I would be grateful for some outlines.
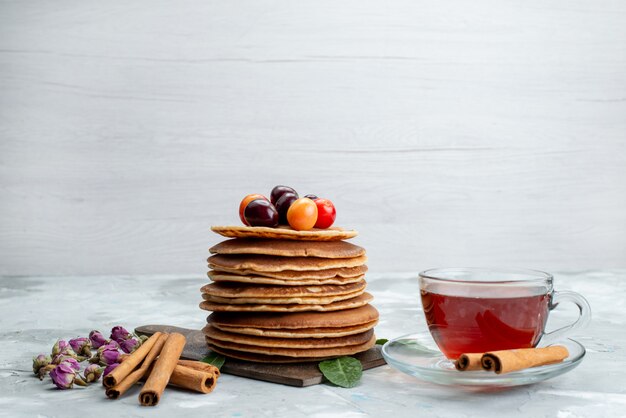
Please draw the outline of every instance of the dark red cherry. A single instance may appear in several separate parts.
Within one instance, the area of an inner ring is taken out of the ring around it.
[[[244,215],[245,219],[250,226],[277,227],[279,218],[278,212],[274,206],[266,200],[262,199],[256,199],[248,203],[244,210]]]

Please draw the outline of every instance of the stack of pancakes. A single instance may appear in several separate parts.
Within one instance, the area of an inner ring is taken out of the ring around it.
[[[314,361],[366,351],[376,343],[373,329],[378,320],[378,311],[368,303],[374,298],[365,291],[366,258],[364,249],[342,240],[357,234],[353,231],[326,230],[304,234],[289,229],[289,235],[273,232],[270,239],[259,230],[268,228],[237,227],[246,234],[225,233],[222,227],[214,227],[213,231],[234,238],[222,242],[209,249],[213,255],[208,259],[210,270],[208,274],[212,282],[201,288],[203,300],[199,307],[213,312],[207,319],[208,325],[203,329],[207,343],[212,350],[227,356],[250,361],[273,362],[291,362]]]

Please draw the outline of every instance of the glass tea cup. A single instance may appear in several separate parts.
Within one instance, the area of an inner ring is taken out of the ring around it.
[[[432,337],[444,355],[450,359],[457,359],[462,353],[479,353],[498,350],[535,347],[541,340],[543,344],[550,344],[577,330],[584,328],[591,318],[590,306],[582,295],[569,291],[553,291],[553,275],[540,271],[515,269],[453,268],[443,268],[423,271],[419,275],[421,299],[426,320]],[[573,302],[579,308],[579,317],[574,323],[550,332],[545,331],[548,314],[562,302]]]

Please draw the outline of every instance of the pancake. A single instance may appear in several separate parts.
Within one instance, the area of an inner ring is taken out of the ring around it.
[[[218,267],[208,272],[209,276],[221,274],[229,274],[241,276],[258,276],[284,280],[291,280],[314,279],[318,280],[337,278],[352,278],[360,276],[366,273],[368,269],[366,265],[356,266],[358,267],[344,268],[333,268],[320,270],[306,271],[297,271],[287,270],[275,272],[265,272],[248,269],[237,269],[225,267]]]
[[[311,304],[304,305],[300,304],[238,304],[220,303],[205,301],[201,302],[199,306],[202,310],[221,312],[300,312],[309,311],[328,312],[356,308],[368,304],[374,297],[370,294],[366,292],[356,297],[327,304],[321,304],[317,305]]]
[[[300,271],[321,270],[333,268],[356,267],[365,264],[367,260],[367,256],[362,256],[350,258],[333,259],[314,257],[286,257],[263,255],[225,255],[217,254],[208,258],[209,267],[215,269],[226,268],[231,270],[244,270],[248,269],[256,271],[271,272],[275,272],[287,270],[296,271]]]
[[[247,335],[225,332],[207,324],[202,330],[206,337],[210,338],[213,343],[219,345],[226,342],[264,347],[288,348],[301,349],[324,348],[331,348],[349,346],[367,343],[374,334],[372,329],[359,333],[341,337],[315,338],[279,338]]]
[[[250,353],[234,350],[227,349],[215,346],[207,342],[207,344],[210,350],[228,357],[252,362],[271,363],[294,363],[317,362],[328,359],[331,359],[338,356],[318,357],[292,357],[260,354],[254,353]]]
[[[220,283],[229,282],[266,285],[292,286],[313,285],[321,286],[326,285],[344,285],[359,282],[363,280],[365,276],[347,277],[346,278],[338,276],[328,279],[294,279],[286,280],[260,276],[243,276],[232,274],[223,273],[212,270],[208,272],[208,276],[212,281]]]
[[[291,257],[310,257],[333,258],[352,258],[365,255],[365,249],[361,247],[342,241],[335,241],[317,242],[286,240],[264,239],[231,239],[222,242],[214,246],[209,249],[210,253],[215,254],[245,254],[268,255]]]
[[[207,322],[214,326],[222,326],[246,328],[255,328],[279,330],[291,329],[320,328],[324,327],[331,328],[338,328],[366,324],[379,319],[379,313],[376,308],[371,305],[367,304],[360,307],[346,310],[329,312],[272,313],[219,312],[211,313],[207,318]]]
[[[230,327],[222,325],[210,324],[214,327],[222,331],[241,334],[265,337],[286,338],[318,338],[339,337],[357,334],[367,331],[375,327],[379,321],[375,320],[365,324],[345,327],[289,329],[281,329],[279,330],[271,329],[236,327]]]
[[[341,285],[303,286],[284,286],[262,285],[251,285],[236,283],[228,283],[224,282],[207,284],[200,289],[202,293],[214,296],[228,298],[265,298],[269,297],[276,298],[305,297],[310,297],[327,296],[348,294],[365,289],[367,283],[363,280],[356,283]]]
[[[253,238],[282,239],[312,241],[335,241],[349,239],[357,236],[358,232],[354,230],[347,230],[337,227],[333,227],[326,229],[314,229],[307,231],[298,231],[286,226],[280,226],[276,228],[264,227],[236,226],[212,226],[211,230],[223,236],[231,238]]]
[[[303,297],[294,296],[288,297],[234,297],[230,298],[215,296],[207,294],[202,294],[203,299],[210,302],[228,304],[290,304],[313,305],[324,305],[343,300],[354,298],[360,295],[365,291],[365,286],[363,288],[357,291],[346,294],[325,296],[323,295],[319,296]]]
[[[355,354],[359,352],[365,351],[375,345],[376,337],[372,332],[372,337],[365,343],[353,345],[346,345],[338,347],[320,348],[295,348],[273,347],[267,347],[230,342],[213,339],[205,336],[207,343],[211,346],[231,350],[241,351],[251,353],[270,355],[276,355],[299,358],[300,357],[329,357]]]

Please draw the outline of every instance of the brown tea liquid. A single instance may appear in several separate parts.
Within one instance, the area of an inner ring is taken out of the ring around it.
[[[540,340],[548,317],[550,294],[543,294],[520,297],[505,297],[497,298],[444,295],[421,290],[421,299],[429,329],[435,341],[444,355],[450,359],[456,359],[463,353],[478,353],[497,350],[534,347]]]

